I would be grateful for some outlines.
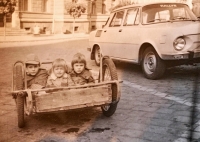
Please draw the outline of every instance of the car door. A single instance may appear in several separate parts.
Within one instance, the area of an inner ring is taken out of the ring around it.
[[[120,51],[117,50],[121,41],[121,28],[123,21],[124,14],[124,10],[121,10],[114,13],[112,18],[111,20],[105,28],[103,28],[103,30],[101,34],[101,46],[103,55],[107,55],[113,57],[117,57]]]
[[[139,8],[137,7],[129,9],[128,9],[125,15],[125,19],[124,20],[123,25],[121,28],[121,32],[122,36],[120,41],[120,45],[117,50],[119,50],[122,52],[119,52],[116,56],[125,60],[131,60],[134,62],[138,62],[139,49],[140,37],[140,27],[139,22],[140,24],[140,19]]]

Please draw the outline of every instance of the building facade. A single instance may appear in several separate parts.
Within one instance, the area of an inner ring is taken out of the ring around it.
[[[51,31],[53,33],[71,33],[74,27],[75,32],[87,33],[95,29],[103,26],[108,17],[110,13],[110,9],[117,4],[121,0],[76,0],[79,3],[83,3],[86,7],[86,12],[82,14],[80,18],[75,18],[75,25],[73,28],[73,18],[67,13],[66,6],[70,3],[74,1],[74,0],[18,0],[15,12],[10,16],[7,17],[7,23],[8,21],[7,27],[19,29],[25,29],[29,30],[36,26],[38,26],[42,29]],[[186,3],[192,8],[194,13],[198,16],[200,16],[200,0],[130,0],[135,3],[158,2],[181,2]],[[2,24],[3,20],[0,14],[0,28],[5,24]]]
[[[7,27],[9,27],[21,29],[29,29],[38,26],[43,29],[49,30],[53,33],[71,33],[73,29],[73,17],[72,17],[68,14],[66,9],[66,5],[74,1],[72,0],[18,0],[18,1],[15,12],[13,13],[10,21],[6,21],[8,22]],[[86,33],[97,28],[102,26],[104,24],[108,17],[110,12],[109,9],[113,6],[114,0],[78,0],[78,3],[83,3],[86,7],[86,12],[82,14],[80,18],[76,18],[75,21],[75,32],[84,32]],[[2,25],[4,24],[0,24],[0,26]]]

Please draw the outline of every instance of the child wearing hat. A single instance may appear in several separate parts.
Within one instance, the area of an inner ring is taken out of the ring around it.
[[[46,86],[47,78],[48,78],[48,74],[46,70],[41,68],[40,67],[40,61],[37,55],[33,54],[28,54],[26,58],[25,65],[26,71],[27,87],[27,88],[32,89],[41,89],[45,87]]]
[[[50,71],[50,74],[47,80],[46,88],[47,87],[65,87],[69,86],[74,85],[74,83],[71,78],[69,74],[67,73],[69,69],[68,68],[65,61],[64,60],[64,59],[59,58],[55,60],[54,61],[52,67]]]
[[[75,84],[76,85],[82,85],[88,83],[95,83],[95,81],[90,70],[87,67],[86,60],[84,55],[80,53],[78,53],[74,55],[71,63],[72,69],[71,73],[70,74],[71,77]]]

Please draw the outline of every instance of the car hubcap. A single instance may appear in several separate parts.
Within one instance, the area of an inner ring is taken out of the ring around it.
[[[110,105],[105,105],[101,107],[106,111],[108,111],[110,107]]]
[[[98,63],[100,63],[100,48],[97,48],[95,54],[95,58]]]
[[[154,53],[151,52],[147,54],[145,58],[144,67],[148,74],[149,73],[150,74],[154,72],[156,68],[156,58],[154,54]]]

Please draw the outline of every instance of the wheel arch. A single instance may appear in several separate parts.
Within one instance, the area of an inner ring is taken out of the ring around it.
[[[159,55],[156,49],[155,50],[155,46],[153,44],[146,42],[142,44],[139,51],[139,58],[138,63],[141,64],[142,60],[143,54],[146,48],[151,47],[156,51],[158,55]]]
[[[94,44],[91,51],[91,58],[90,56],[91,60],[94,60],[95,58],[95,50],[98,46],[99,48],[101,47],[97,44]]]

